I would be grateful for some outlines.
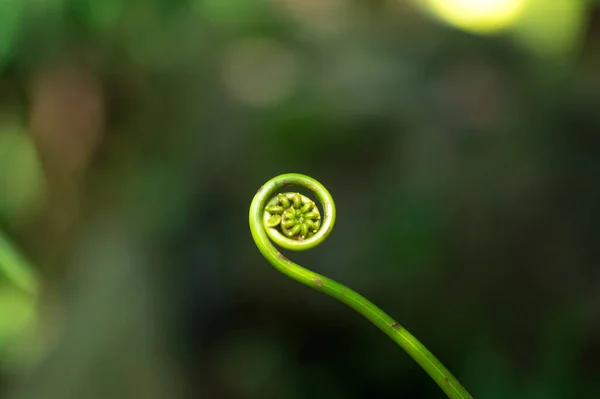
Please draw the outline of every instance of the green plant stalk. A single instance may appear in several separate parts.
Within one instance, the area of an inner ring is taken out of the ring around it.
[[[260,252],[276,269],[295,280],[312,288],[330,295],[354,309],[368,319],[406,351],[431,377],[447,395],[451,399],[473,398],[450,372],[425,346],[396,321],[371,302],[353,290],[324,276],[306,269],[288,259],[272,244],[271,240],[283,248],[299,251],[312,248],[321,243],[330,233],[335,221],[336,213],[333,199],[327,190],[317,181],[307,176],[293,173],[278,176],[270,180],[261,187],[252,201],[249,214],[250,229],[254,240]],[[306,239],[293,239],[279,233],[276,228],[269,226],[271,214],[264,209],[268,206],[277,205],[277,193],[287,186],[298,186],[306,188],[315,194],[320,201],[324,212],[323,221],[316,234]]]
[[[0,274],[2,274],[13,284],[18,288],[32,295],[37,295],[38,291],[38,278],[33,268],[30,264],[19,252],[5,233],[0,230]]]

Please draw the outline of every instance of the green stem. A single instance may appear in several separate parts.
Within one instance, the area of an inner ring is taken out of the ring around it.
[[[26,259],[22,256],[8,237],[0,229],[0,274],[2,274],[13,284],[18,288],[32,295],[36,295],[38,291],[38,279],[34,270]]]
[[[297,281],[333,297],[351,307],[368,319],[398,344],[426,371],[447,395],[450,399],[463,399],[472,398],[466,390],[432,353],[402,326],[371,302],[356,292],[324,276],[306,269],[288,259],[278,251],[271,241],[286,249],[299,251],[309,249],[321,243],[330,233],[335,221],[335,205],[329,192],[317,181],[307,176],[299,174],[284,174],[271,179],[259,189],[251,204],[249,218],[251,233],[258,248],[265,258],[279,271]],[[306,239],[289,238],[279,232],[278,227],[271,227],[271,214],[264,209],[269,206],[276,210],[278,204],[276,194],[282,189],[289,186],[298,186],[306,188],[315,194],[321,203],[323,211],[323,221],[317,233]]]

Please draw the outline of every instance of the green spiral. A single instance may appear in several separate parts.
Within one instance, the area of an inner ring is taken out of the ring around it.
[[[260,252],[276,269],[293,279],[331,296],[351,307],[368,319],[391,338],[411,356],[433,379],[447,395],[450,399],[463,399],[472,398],[458,381],[426,347],[397,322],[371,302],[353,290],[326,277],[306,269],[288,259],[274,246],[272,242],[286,249],[297,251],[307,250],[320,244],[330,233],[335,223],[336,213],[333,198],[322,184],[308,176],[294,173],[280,175],[266,182],[258,191],[251,203],[249,214],[250,229],[254,240]],[[309,198],[293,191],[280,192],[293,186],[305,188],[314,194],[320,203],[323,215],[316,204]]]

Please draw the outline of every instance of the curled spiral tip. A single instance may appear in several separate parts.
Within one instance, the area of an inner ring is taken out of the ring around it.
[[[262,186],[253,199],[250,210],[250,223],[253,236],[259,245],[267,236],[272,242],[285,249],[300,251],[309,249],[318,245],[331,233],[335,220],[335,205],[331,195],[322,184],[308,176],[300,174],[282,174],[270,180]],[[321,206],[323,216],[317,205],[311,198],[294,191],[281,192],[288,187],[299,187],[307,189],[315,195]],[[260,219],[261,223],[257,223]]]
[[[283,256],[273,244],[291,250],[300,251],[309,249],[318,245],[331,233],[335,220],[335,206],[331,196],[324,186],[309,176],[298,174],[283,174],[270,180],[259,189],[251,203],[249,215],[250,229],[254,240],[261,253],[276,269],[299,282],[331,296],[351,307],[364,316],[396,342],[412,357],[416,360],[451,399],[467,399],[471,397],[455,378],[415,337],[388,315],[371,302],[353,290],[324,276],[306,269]],[[313,193],[321,204],[321,211],[316,205],[314,201],[306,196],[294,191],[282,192],[286,187],[302,187]]]

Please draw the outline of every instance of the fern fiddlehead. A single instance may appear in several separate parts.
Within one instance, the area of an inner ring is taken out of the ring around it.
[[[356,292],[324,276],[306,269],[288,259],[274,246],[272,242],[285,249],[297,251],[307,250],[318,245],[330,234],[335,222],[336,214],[334,201],[329,192],[318,182],[310,177],[299,174],[283,174],[270,180],[261,187],[252,201],[249,214],[250,229],[254,240],[260,252],[277,270],[297,281],[333,297],[351,307],[368,319],[406,351],[431,377],[451,399],[467,399],[471,397],[462,385],[457,380],[426,347],[397,322],[371,302]],[[279,193],[284,188],[293,186],[302,187],[314,193],[321,205],[323,212],[322,216],[316,204],[309,198],[296,192]]]

